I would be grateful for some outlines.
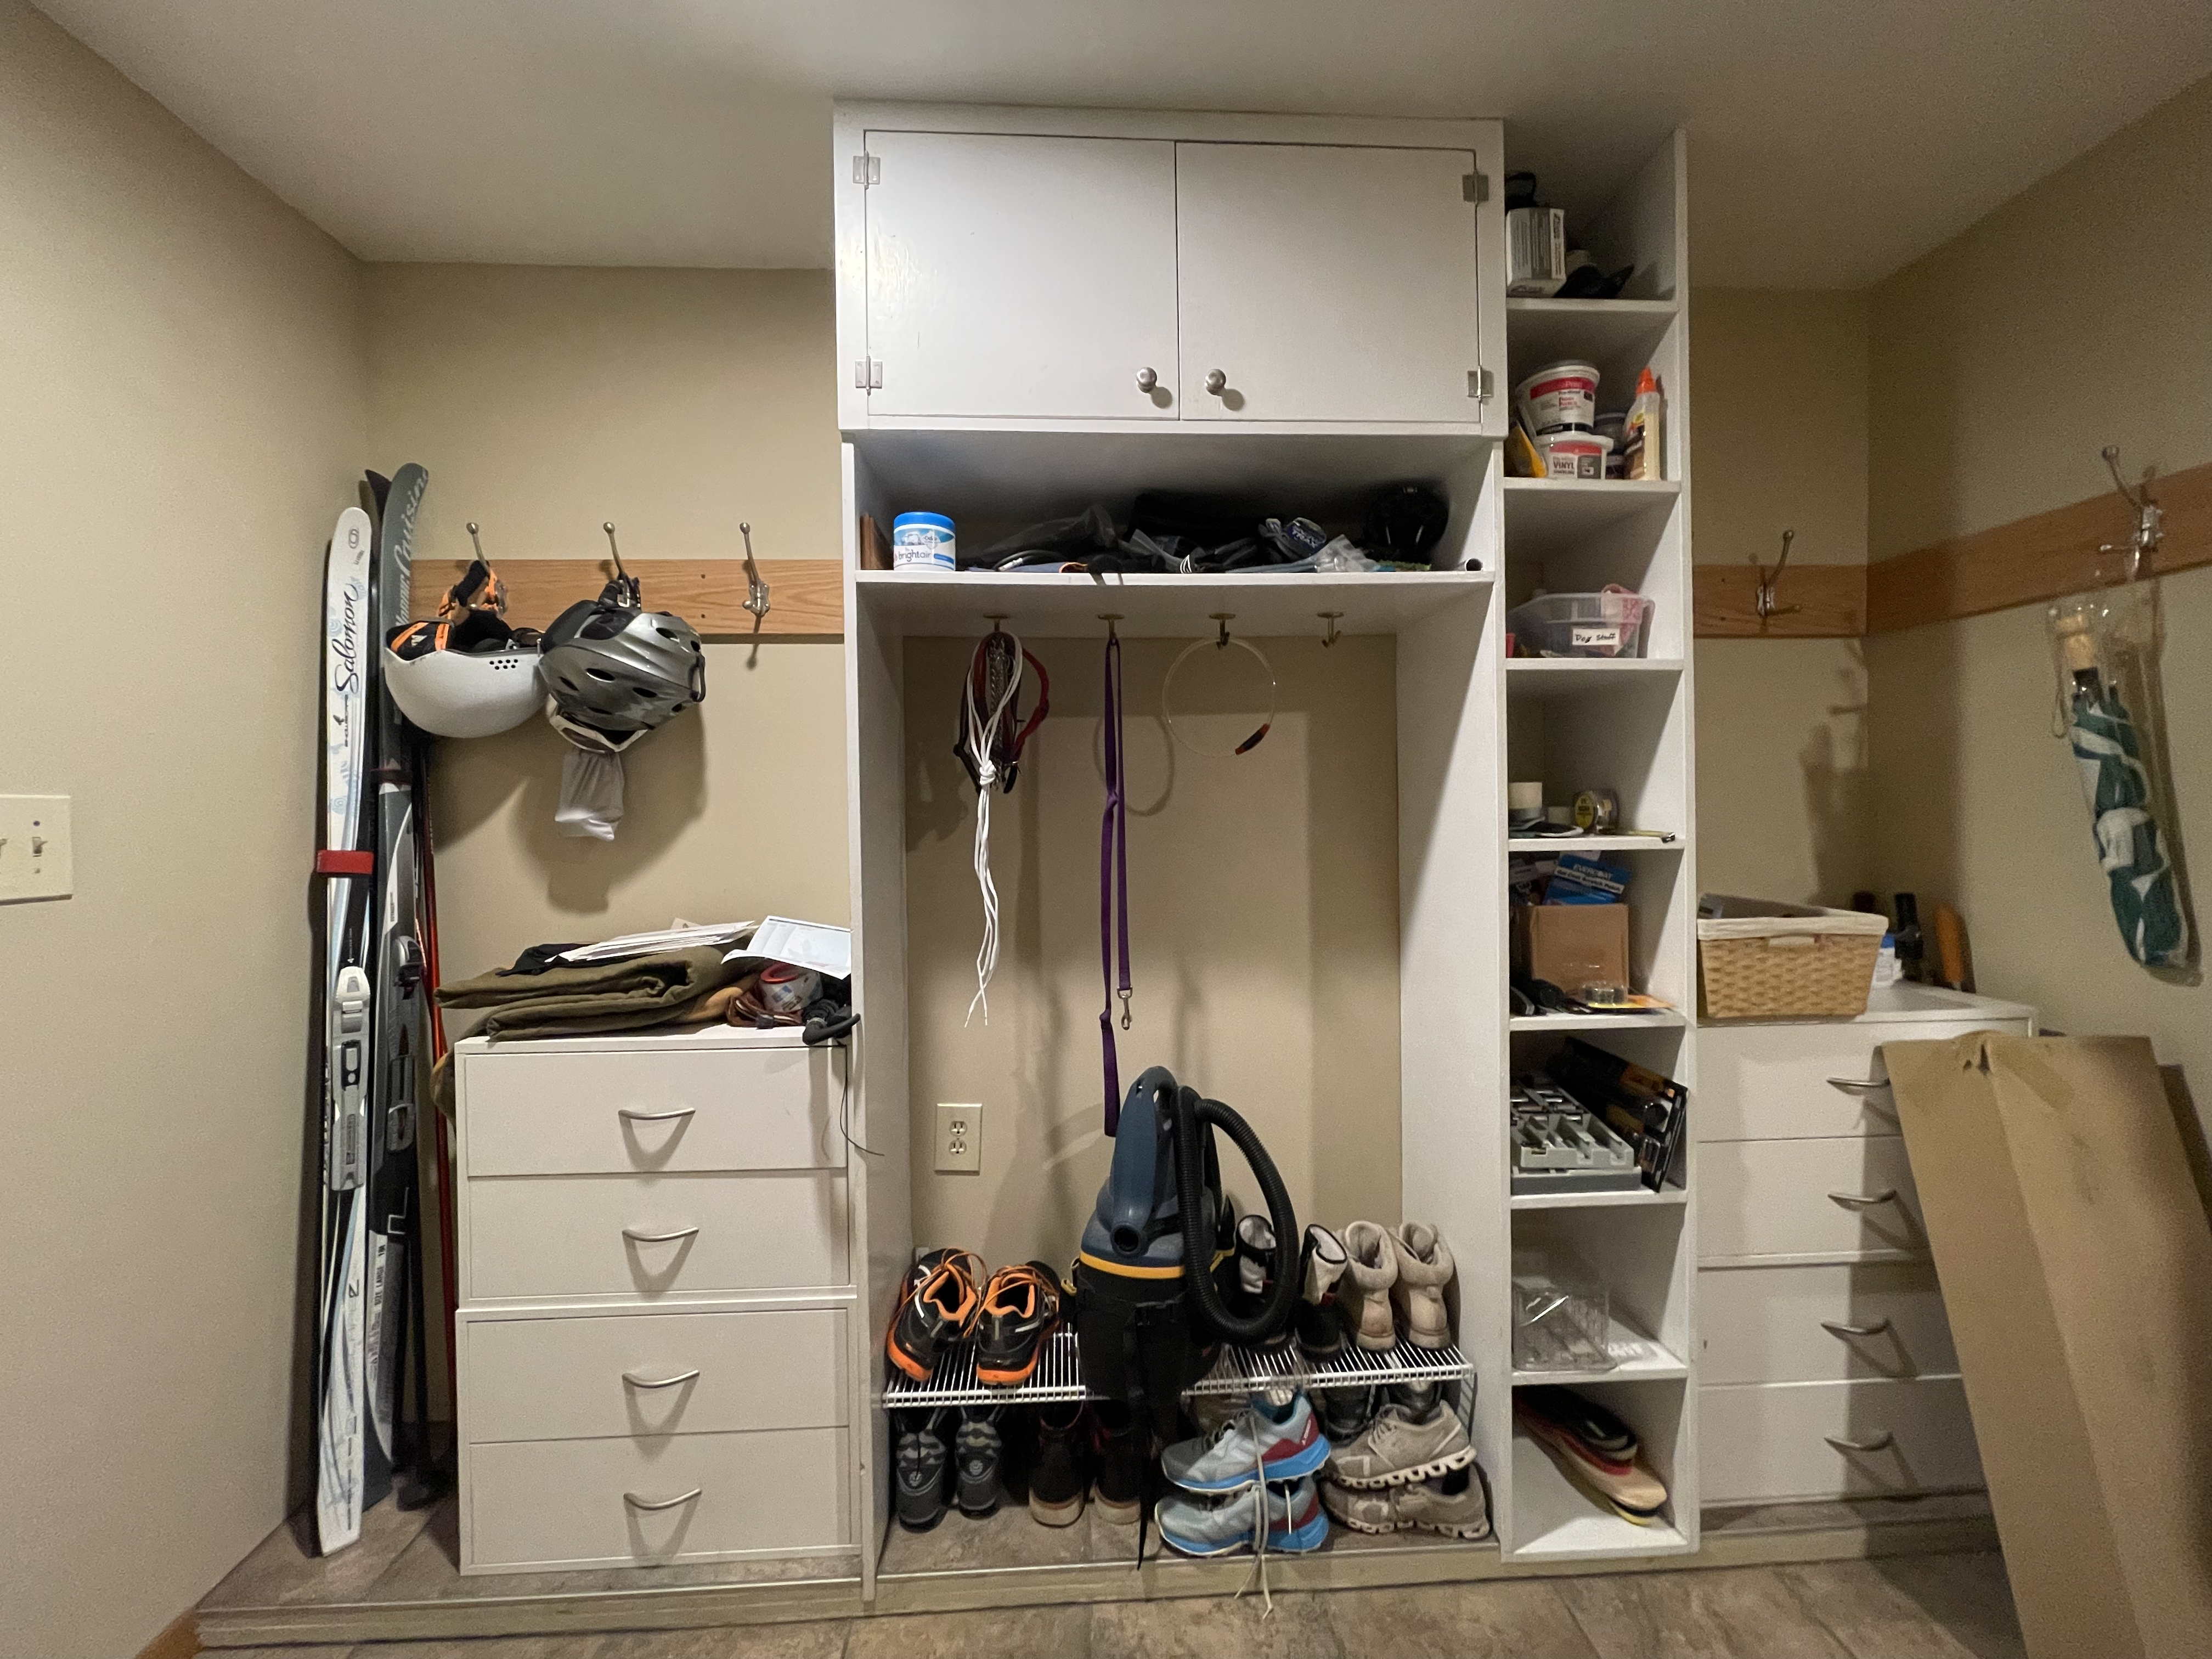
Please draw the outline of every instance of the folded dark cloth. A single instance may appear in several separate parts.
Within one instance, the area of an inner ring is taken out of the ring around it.
[[[436,997],[443,1008],[491,1010],[477,1033],[495,1039],[537,1035],[574,1035],[641,1029],[701,1018],[692,1007],[739,975],[740,963],[724,962],[725,951],[717,945],[660,952],[611,962],[578,963],[523,975],[500,969],[440,988]]]

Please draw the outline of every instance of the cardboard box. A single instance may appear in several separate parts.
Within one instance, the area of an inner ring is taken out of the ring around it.
[[[2212,1650],[2212,1235],[2148,1041],[2128,1037],[2035,1038],[1978,1032],[1947,1042],[1891,1042],[1882,1046],[1937,1270],[2026,1645],[2034,1658],[2160,1659]]]
[[[1514,957],[1516,967],[1534,977],[1551,981],[1571,995],[1589,984],[1606,983],[1629,988],[1629,907],[1624,904],[1525,905],[1515,913]]]

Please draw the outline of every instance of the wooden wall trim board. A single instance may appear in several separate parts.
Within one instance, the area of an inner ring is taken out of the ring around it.
[[[198,1639],[197,1619],[194,1612],[189,1611],[180,1614],[140,1650],[137,1659],[192,1659],[204,1651]]]
[[[1693,615],[1695,635],[1700,638],[1819,638],[1857,637],[1866,632],[1869,573],[1863,565],[1793,564],[1784,571],[1777,587],[1777,601],[1785,612],[1761,619],[1754,612],[1759,572],[1753,567],[1710,564],[1693,567]]]
[[[2107,489],[2078,502],[1875,562],[1869,566],[1791,566],[1781,577],[1778,602],[1802,607],[1797,613],[1760,621],[1753,611],[1758,577],[1751,566],[1703,565],[1694,570],[1694,630],[1698,638],[1807,638],[1886,634],[2052,599],[2093,586],[2100,544],[2126,544],[2132,529],[2132,515],[2116,494]],[[2153,488],[2163,512],[2164,538],[2155,561],[2158,574],[2169,574],[2212,563],[2212,462],[2160,477]]]
[[[754,617],[742,608],[749,589],[742,558],[625,560],[626,568],[641,580],[647,607],[682,615],[706,640],[743,641],[753,636]],[[767,641],[835,641],[844,629],[842,567],[838,560],[758,560],[760,572],[770,588],[770,607],[759,635]],[[595,596],[613,572],[609,561],[514,558],[495,565],[508,590],[508,621],[542,629],[571,603]],[[441,597],[465,568],[464,562],[421,560],[414,565],[411,589],[412,615],[418,619],[434,618]]]
[[[2100,542],[2126,545],[2132,532],[2132,514],[2114,491],[2107,489],[2083,501],[1876,562],[1869,569],[1869,632],[1884,634],[2052,599],[2091,587]],[[2212,462],[2157,478],[2153,490],[2164,513],[2164,538],[2155,563],[2162,575],[2212,562]]]

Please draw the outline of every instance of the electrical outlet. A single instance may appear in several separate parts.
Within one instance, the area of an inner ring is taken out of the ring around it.
[[[74,892],[69,796],[0,796],[0,902],[70,896]]]
[[[936,1146],[935,1169],[939,1172],[981,1172],[981,1104],[939,1103],[936,1107]]]

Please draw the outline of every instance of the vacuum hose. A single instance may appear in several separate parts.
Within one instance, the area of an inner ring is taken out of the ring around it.
[[[1245,1121],[1224,1103],[1200,1097],[1193,1088],[1181,1086],[1174,1102],[1176,1170],[1187,1285],[1205,1320],[1228,1340],[1249,1344],[1271,1340],[1285,1328],[1300,1288],[1298,1279],[1302,1239],[1290,1198],[1271,1158]],[[1214,1243],[1200,1196],[1205,1190],[1204,1155],[1209,1126],[1219,1127],[1234,1142],[1258,1180],[1274,1234],[1273,1284],[1258,1316],[1241,1320],[1228,1311],[1210,1270]]]

